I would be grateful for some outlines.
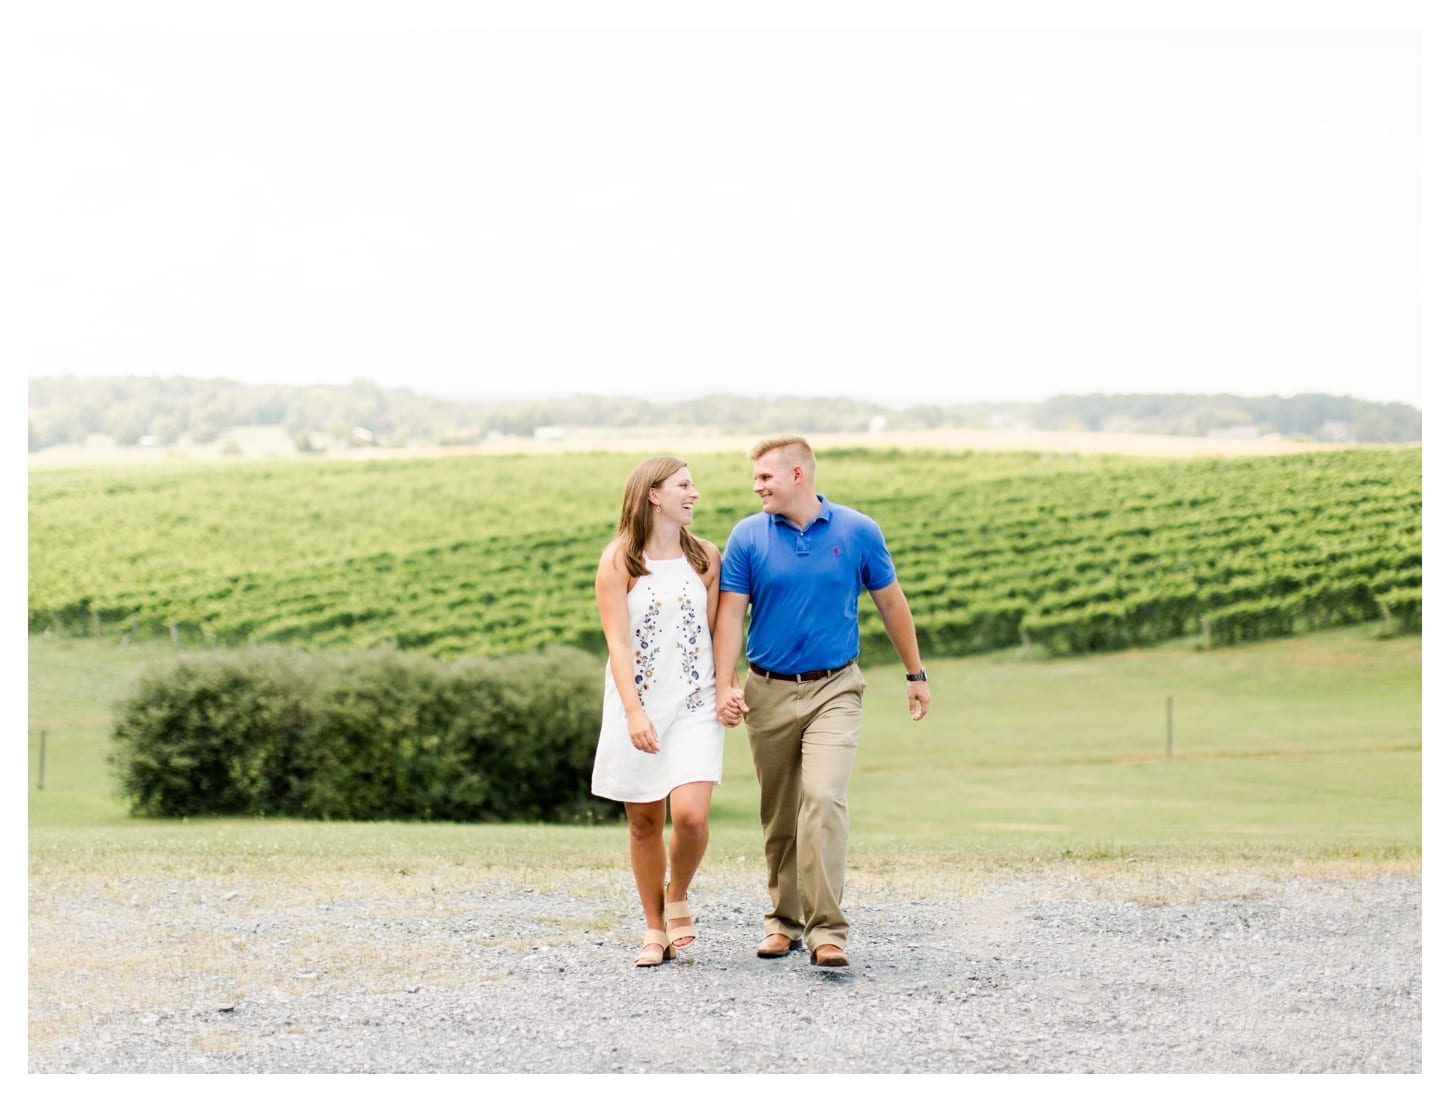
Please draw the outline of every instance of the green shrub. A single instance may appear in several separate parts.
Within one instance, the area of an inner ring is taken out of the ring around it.
[[[134,694],[120,705],[114,731],[122,792],[138,814],[165,815],[276,813],[293,805],[298,778],[297,749],[315,719],[313,683],[320,663],[315,659],[276,649],[189,656],[167,670],[145,675]]]
[[[543,818],[589,821],[615,814],[613,807],[589,797],[588,787],[601,715],[603,666],[598,659],[577,650],[559,648],[493,660],[476,657],[458,661],[451,669],[448,691],[455,704],[445,743],[444,766],[438,775],[440,798],[446,799],[450,818],[535,820]]]
[[[504,658],[470,658],[453,663],[388,649],[325,658],[276,648],[189,657],[146,677],[119,709],[114,731],[121,788],[136,814],[162,816],[215,814],[283,815],[313,818],[475,821],[593,821],[619,816],[620,806],[591,797],[589,783],[599,725],[603,667],[597,658],[567,648]]]
[[[298,750],[302,779],[297,807],[288,810],[308,817],[361,820],[431,818],[426,796],[428,775],[434,767],[447,717],[438,691],[443,676],[438,661],[388,650],[334,657],[315,687],[315,719]]]

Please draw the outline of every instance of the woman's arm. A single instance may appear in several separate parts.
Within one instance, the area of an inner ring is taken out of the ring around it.
[[[623,553],[617,541],[612,541],[603,552],[596,575],[595,587],[596,599],[609,654],[609,669],[623,704],[631,741],[636,748],[646,753],[657,753],[659,748],[657,731],[642,706],[636,685],[627,600],[629,589],[629,576],[624,564]]]

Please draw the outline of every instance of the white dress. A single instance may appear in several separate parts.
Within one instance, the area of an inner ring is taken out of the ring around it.
[[[699,781],[721,782],[724,728],[717,722],[714,661],[708,619],[708,595],[705,585],[686,557],[662,560],[644,559],[650,572],[638,578],[627,596],[636,691],[658,734],[660,749],[656,755],[640,751],[631,742],[621,697],[608,665],[605,670],[602,720],[591,785],[593,795],[617,801],[646,803],[660,800],[681,784]]]

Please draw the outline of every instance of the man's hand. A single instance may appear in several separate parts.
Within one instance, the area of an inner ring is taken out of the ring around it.
[[[930,692],[926,682],[908,682],[907,690],[908,700],[908,708],[913,720],[918,721],[925,717],[930,707]]]

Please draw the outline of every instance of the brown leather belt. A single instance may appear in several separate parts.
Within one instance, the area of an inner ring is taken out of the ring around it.
[[[839,672],[853,663],[849,662],[846,665],[832,669],[820,669],[797,674],[786,674],[765,669],[749,662],[748,667],[752,673],[769,679],[793,681],[800,683],[806,683],[819,680]]]

